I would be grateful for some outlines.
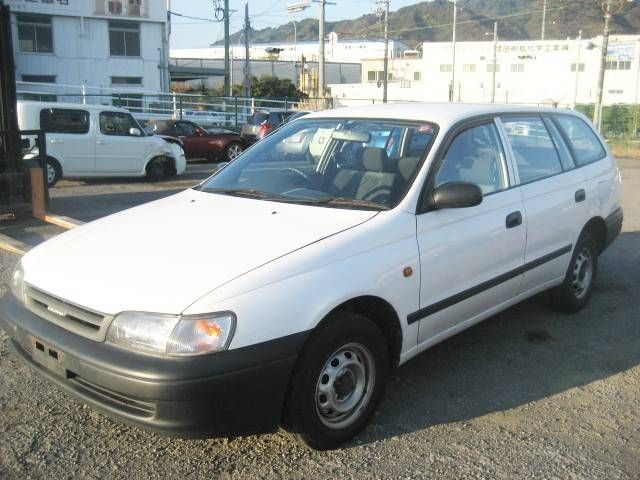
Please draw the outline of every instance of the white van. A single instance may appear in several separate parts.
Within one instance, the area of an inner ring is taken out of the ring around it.
[[[186,160],[180,144],[172,143],[159,137],[146,135],[139,124],[127,110],[110,106],[18,101],[18,122],[21,130],[42,130],[46,133],[47,175],[47,183],[52,187],[61,177],[73,177],[77,178],[121,176],[125,177],[146,176],[151,180],[158,180],[164,177],[182,174],[186,167]],[[24,159],[31,159],[40,155],[36,148],[32,148]]]

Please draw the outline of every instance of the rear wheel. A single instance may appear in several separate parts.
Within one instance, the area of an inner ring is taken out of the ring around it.
[[[232,160],[241,154],[243,150],[242,146],[237,142],[232,142],[226,147],[225,151],[226,159],[230,161],[231,160]]]
[[[365,427],[382,397],[389,370],[389,357],[388,346],[380,329],[369,319],[361,315],[349,312],[338,312],[316,331],[301,354],[291,379],[285,410],[285,425],[303,444],[316,449],[326,449],[333,448],[350,439]]]
[[[598,251],[596,242],[593,236],[588,232],[584,232],[579,239],[575,249],[563,283],[551,290],[552,305],[557,309],[564,312],[571,313],[581,310],[587,303],[591,295],[597,274]]]

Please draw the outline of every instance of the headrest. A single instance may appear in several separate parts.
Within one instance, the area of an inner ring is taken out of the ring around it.
[[[421,157],[418,156],[414,157],[407,157],[401,158],[398,162],[398,170],[400,174],[405,180],[409,180],[415,173],[418,165],[420,163]]]
[[[363,167],[366,171],[381,172],[387,172],[389,161],[387,153],[385,149],[376,147],[365,147],[362,156]]]

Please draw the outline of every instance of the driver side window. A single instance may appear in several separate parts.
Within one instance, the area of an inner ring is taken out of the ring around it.
[[[481,188],[484,195],[503,190],[508,186],[504,152],[495,126],[492,122],[467,129],[458,134],[448,148],[436,175],[434,187],[450,182],[467,182],[476,184]]]

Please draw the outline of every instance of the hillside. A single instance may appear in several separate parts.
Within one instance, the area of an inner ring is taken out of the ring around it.
[[[500,38],[504,40],[538,39],[540,35],[542,0],[458,0],[458,40],[480,40],[486,38],[485,32],[492,31],[494,19],[498,17]],[[404,41],[413,47],[424,41],[449,41],[451,37],[452,5],[448,0],[435,0],[431,2],[423,2],[393,11],[390,15],[390,36]],[[602,31],[602,12],[595,0],[548,0],[548,7],[546,27],[546,39],[573,37],[582,29],[584,37],[594,37]],[[326,32],[336,31],[343,39],[379,38],[383,35],[381,23],[373,13],[354,19],[327,23]],[[623,13],[614,17],[612,28],[614,33],[640,33],[640,2],[628,3]],[[251,43],[293,41],[293,26],[289,23],[276,28],[271,27],[252,31]],[[318,22],[316,18],[307,18],[297,23],[297,41],[318,40]],[[242,32],[236,32],[231,37],[232,44],[242,42]],[[340,7],[329,5],[328,9]],[[288,14],[283,13],[283,22]]]

